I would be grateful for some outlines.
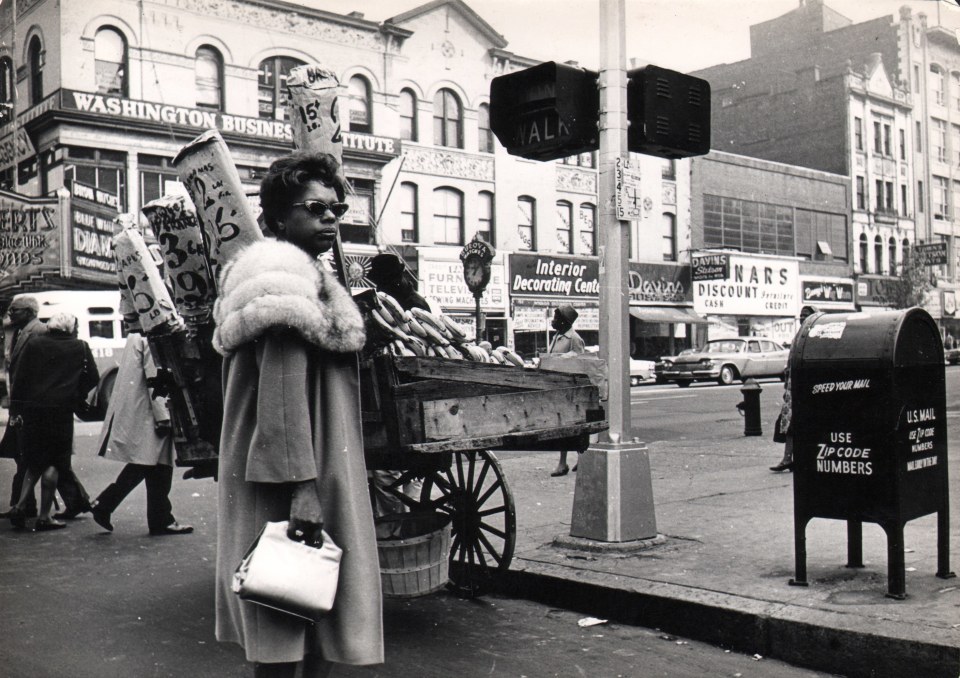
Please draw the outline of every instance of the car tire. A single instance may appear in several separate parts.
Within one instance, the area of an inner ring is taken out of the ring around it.
[[[630,379],[630,383],[631,387],[637,386],[640,385],[641,381],[640,377],[635,376],[631,376]]]
[[[677,383],[678,387],[685,388],[690,386],[692,382],[688,381],[679,381],[675,383]]]
[[[735,369],[729,365],[725,365],[721,368],[717,382],[721,385],[731,385],[735,380],[737,375]]]

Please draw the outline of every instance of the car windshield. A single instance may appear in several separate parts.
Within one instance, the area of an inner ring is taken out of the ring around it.
[[[737,341],[717,341],[715,342],[708,342],[702,351],[705,353],[736,353],[741,351],[744,343]]]

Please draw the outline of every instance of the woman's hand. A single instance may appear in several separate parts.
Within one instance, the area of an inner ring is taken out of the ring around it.
[[[291,505],[290,516],[287,535],[291,540],[303,542],[310,546],[320,547],[322,543],[323,516],[315,481],[311,480],[294,484]]]

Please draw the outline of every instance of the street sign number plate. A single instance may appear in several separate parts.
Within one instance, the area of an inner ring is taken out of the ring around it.
[[[629,160],[623,157],[616,158],[615,176],[616,184],[616,212],[618,220],[641,220],[641,207],[642,197],[640,189],[640,174],[638,169],[631,166]]]

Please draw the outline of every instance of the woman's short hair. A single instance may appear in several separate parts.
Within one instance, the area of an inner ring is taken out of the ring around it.
[[[347,186],[340,172],[340,164],[331,154],[298,151],[273,162],[261,182],[260,191],[260,199],[264,222],[275,234],[277,220],[283,217],[291,204],[309,181],[317,181],[334,189],[340,202],[346,197]]]
[[[46,324],[49,330],[58,330],[67,333],[71,333],[75,330],[77,322],[77,318],[72,314],[65,312],[58,312],[49,319]]]

